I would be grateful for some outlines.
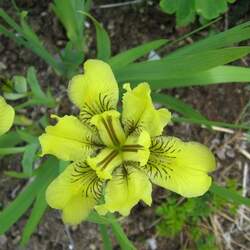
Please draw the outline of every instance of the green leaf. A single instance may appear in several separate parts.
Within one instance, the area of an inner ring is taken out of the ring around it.
[[[26,107],[32,105],[45,105],[49,107],[54,107],[56,104],[56,102],[50,92],[48,90],[47,95],[42,91],[42,90],[36,76],[36,71],[34,67],[29,67],[27,73],[27,81],[29,85],[34,96],[32,99],[16,107],[18,109]]]
[[[13,101],[21,99],[27,97],[27,93],[9,93],[5,92],[4,94],[4,98],[7,100],[11,100]]]
[[[60,62],[56,61],[53,57],[46,49],[41,42],[38,37],[33,31],[26,21],[25,19],[27,15],[27,12],[22,12],[20,15],[20,21],[21,25],[18,25],[4,10],[0,8],[0,17],[4,20],[5,24],[9,25],[11,28],[10,30],[2,25],[0,25],[0,32],[7,37],[13,40],[19,45],[21,45],[31,50],[36,54],[41,57],[44,61],[53,67],[56,71],[61,73],[62,74]],[[18,32],[18,36],[16,35]],[[14,31],[11,30],[14,29]]]
[[[54,3],[51,4],[52,9],[55,13],[58,18],[63,25],[66,31],[67,36],[72,44],[73,44],[73,46],[77,51],[82,53],[82,51],[84,48],[84,26],[85,16],[81,15],[78,11],[83,11],[88,12],[89,10],[90,1],[80,0],[54,0]]]
[[[24,172],[10,171],[4,171],[4,174],[7,176],[19,179],[26,179],[30,178],[30,175],[28,174],[22,173]]]
[[[0,234],[4,233],[22,216],[31,205],[33,201],[41,190],[47,187],[50,182],[57,176],[58,172],[58,162],[55,158],[49,157],[41,166],[41,171],[37,177],[29,184],[25,188],[17,197],[17,198],[8,205],[8,207],[3,210],[0,214]]]
[[[195,7],[198,14],[202,16],[206,19],[210,20],[217,17],[221,14],[226,12],[227,10],[227,0],[195,0]]]
[[[238,193],[237,192],[224,187],[218,185],[214,183],[213,183],[211,187],[210,188],[210,192],[211,192],[217,195],[226,200],[234,203],[239,205],[243,204],[250,207],[250,199],[242,196]]]
[[[40,143],[36,142],[28,145],[27,145],[23,155],[22,161],[22,165],[23,171],[24,173],[31,176],[32,174],[33,168],[33,164],[35,160],[36,156],[36,153],[38,149]]]
[[[0,148],[0,156],[6,155],[10,155],[14,154],[23,153],[25,151],[26,147],[13,147],[7,148],[7,147],[5,148]]]
[[[160,2],[160,6],[163,11],[169,14],[174,14],[176,11],[178,7],[178,1],[174,0],[161,0]]]
[[[166,58],[159,60],[155,61],[151,61],[131,64],[115,72],[119,82],[124,82],[131,81],[135,82],[144,81],[160,80],[164,80],[168,78],[174,78],[180,76],[184,77],[192,75],[196,73],[210,69],[217,66],[229,63],[245,56],[250,52],[250,47],[234,47],[232,48],[228,48],[208,51],[172,58]]]
[[[17,129],[17,133],[22,140],[30,144],[31,144],[37,141],[37,137],[33,135],[28,131],[24,129]]]
[[[117,221],[114,216],[110,214],[109,217],[110,218],[114,221],[111,222],[111,228],[115,237],[119,244],[122,250],[136,250],[136,249],[131,242],[127,237],[123,230],[121,226]]]
[[[18,133],[13,131],[11,131],[1,136],[0,137],[0,148],[7,147],[12,147],[20,143],[22,140]]]
[[[164,45],[169,41],[165,39],[159,39],[161,40],[157,40],[150,42],[144,44],[128,50],[124,52],[118,54],[109,59],[108,62],[111,66],[113,70],[121,68],[133,62],[134,61],[150,52],[152,50],[158,49],[160,47]]]
[[[190,23],[194,21],[195,17],[195,11],[194,0],[187,0],[189,1],[183,0],[178,0],[178,5],[176,15],[176,22],[178,27],[183,26],[185,26]]]
[[[169,95],[156,93],[153,93],[152,96],[153,100],[164,105],[166,105],[166,107],[180,113],[181,114],[185,117],[188,118],[194,118],[202,120],[208,120],[203,115],[189,105],[178,99]]]
[[[37,196],[30,216],[23,230],[22,235],[21,243],[19,243],[23,246],[27,244],[32,234],[36,229],[41,219],[45,212],[47,207],[47,203],[45,197],[45,189],[44,189],[40,191]]]
[[[23,94],[21,93],[26,93],[27,91],[27,85],[26,78],[22,76],[17,76],[19,75],[13,77],[14,84],[14,87],[17,92]]]
[[[106,225],[100,224],[99,225],[99,230],[101,234],[103,242],[103,249],[106,250],[111,250],[113,249],[111,240],[110,239],[108,232],[108,227]]]
[[[45,98],[46,100],[46,96],[42,90],[37,79],[36,75],[36,71],[34,67],[29,67],[27,73],[27,81],[31,89],[31,90],[35,97],[40,98],[38,99],[42,99]]]
[[[25,116],[24,115],[20,115],[16,114],[14,120],[14,125],[29,126],[31,126],[33,123],[33,121]]]
[[[112,220],[112,218],[108,218],[103,216],[101,216],[97,213],[95,211],[91,211],[87,219],[86,220],[94,223],[101,224],[110,224]]]
[[[196,73],[190,76],[170,78],[167,78],[163,80],[151,81],[151,89],[166,88],[188,87],[193,86],[201,86],[214,84],[229,83],[233,83],[233,82],[237,83],[241,82],[250,83],[250,69],[245,67],[233,66],[219,66],[209,70]]]
[[[250,22],[246,22],[246,23],[241,24],[223,32],[221,32],[215,35],[213,35],[199,41],[178,49],[166,56],[168,58],[178,57],[189,54],[193,54],[197,52],[202,52],[204,51],[217,49],[225,47],[233,46],[233,45],[250,38]]]
[[[161,10],[169,14],[174,14],[176,11],[176,20],[177,26],[185,26],[194,21],[195,15],[195,5],[194,0],[161,0],[160,4]]]
[[[111,54],[111,44],[109,36],[105,29],[103,27],[94,17],[87,13],[82,11],[78,11],[81,13],[91,19],[92,22],[94,23],[96,31],[97,49],[97,58],[103,60],[103,61],[107,61],[110,58]]]
[[[249,130],[249,125],[239,124],[234,124],[222,122],[218,121],[204,120],[193,118],[174,117],[173,118],[172,116],[172,121],[180,123],[190,123],[207,126],[215,126],[229,128],[236,129],[240,129]]]

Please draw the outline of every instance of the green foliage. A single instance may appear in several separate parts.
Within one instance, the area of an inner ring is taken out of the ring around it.
[[[84,48],[85,44],[84,27],[84,23],[85,17],[81,15],[78,11],[88,11],[91,1],[77,0],[67,0],[59,1],[55,0],[53,4],[51,5],[53,10],[63,25],[66,31],[69,40],[64,49],[60,53],[60,57],[59,59],[48,51],[44,46],[43,43],[27,22],[27,12],[23,11],[18,14],[20,20],[19,24],[2,9],[0,9],[0,18],[4,21],[4,25],[0,25],[0,33],[13,40],[19,45],[23,46],[31,50],[55,70],[58,74],[69,78],[76,73],[80,65],[84,59]]]
[[[225,65],[243,57],[250,53],[250,48],[242,46],[238,47],[234,45],[250,38],[250,23],[248,22],[231,29],[178,49],[157,61],[142,60],[142,62],[135,62],[139,59],[145,58],[149,52],[177,42],[164,39],[151,41],[111,57],[111,41],[104,27],[89,12],[90,1],[76,0],[54,0],[51,5],[53,10],[65,29],[68,41],[64,49],[59,52],[59,58],[51,54],[45,47],[40,39],[28,23],[26,12],[17,13],[20,22],[15,21],[4,10],[0,9],[0,16],[1,20],[0,33],[13,40],[18,44],[31,50],[48,64],[61,76],[69,78],[78,71],[85,58],[84,52],[85,44],[84,24],[86,16],[93,22],[96,32],[97,58],[107,61],[111,65],[120,84],[129,81],[133,84],[142,81],[147,81],[151,84],[153,100],[179,113],[182,117],[174,117],[173,122],[185,122],[205,125],[209,127],[216,125],[233,128],[249,129],[249,125],[241,124],[231,124],[209,120],[188,104],[177,98],[160,93],[159,90],[166,88],[186,87],[199,85],[203,86],[213,84],[232,82],[249,82],[250,72],[248,68]],[[21,127],[4,135],[0,139],[0,157],[11,154],[22,154],[22,172],[9,171],[4,173],[9,176],[17,178],[28,179],[26,186],[18,195],[0,214],[0,234],[6,232],[31,207],[31,212],[28,220],[24,228],[21,243],[25,245],[36,228],[47,207],[44,195],[49,182],[53,179],[66,167],[68,163],[59,161],[51,157],[47,158],[37,169],[39,147],[37,138],[48,124],[48,115],[42,115],[36,122],[18,113],[27,108],[33,108],[38,105],[47,108],[55,108],[57,104],[48,87],[44,90],[37,78],[36,71],[32,66],[27,70],[27,76],[16,75],[11,79],[1,79],[1,89],[6,99],[15,102],[16,117],[15,124]],[[168,202],[160,206],[157,211],[162,220],[158,226],[159,233],[170,237],[174,236],[187,227],[198,249],[206,250],[215,250],[215,241],[211,233],[200,229],[197,225],[205,218],[227,205],[226,200],[231,202],[229,213],[234,213],[238,204],[244,204],[249,205],[249,199],[241,197],[236,191],[234,184],[226,188],[213,185],[209,193],[200,198],[186,200],[179,204],[179,200],[176,196],[172,195]],[[103,217],[92,211],[87,220],[101,225],[100,230],[103,237],[105,249],[111,249],[111,244],[108,240],[108,232],[110,228],[122,249],[135,249],[127,237],[117,220],[112,216]],[[195,19],[194,1],[186,1],[182,0],[174,1],[168,0],[168,13],[176,13],[179,26],[187,23]],[[201,16],[212,18],[224,11],[226,1],[212,9],[206,3],[197,0],[198,12]]]
[[[95,27],[96,33],[97,52],[97,58],[101,60],[106,61],[110,58],[111,54],[111,44],[109,36],[105,29],[102,26],[94,17],[87,13],[81,11],[80,14],[81,14],[88,17],[93,23]]]
[[[215,240],[212,233],[204,227],[202,227],[202,223],[212,215],[219,211],[224,210],[230,213],[233,217],[236,213],[239,203],[235,202],[235,199],[230,201],[232,203],[227,203],[228,201],[227,196],[221,196],[220,194],[214,193],[211,189],[211,192],[206,193],[204,196],[196,198],[187,199],[183,201],[177,195],[173,194],[163,203],[156,209],[156,213],[161,219],[156,228],[159,235],[167,237],[175,237],[182,231],[188,232],[188,237],[190,237],[196,246],[197,249],[208,250],[216,250],[218,249],[215,244]],[[236,194],[240,197],[236,190],[237,190],[237,182],[234,180],[229,180],[227,185],[227,189]]]
[[[23,102],[14,108],[21,109],[32,106],[39,105],[43,105],[51,108],[56,106],[56,102],[48,87],[46,94],[44,91],[43,91],[37,78],[36,71],[34,67],[30,67],[27,72],[26,78],[23,76],[15,76],[10,80],[4,80],[4,85],[2,85],[3,96],[8,100],[19,100]],[[25,122],[27,123],[27,120],[22,120]]]
[[[234,3],[236,1],[234,0],[161,0],[160,2],[160,6],[161,10],[168,14],[176,14],[176,24],[178,27],[183,26],[185,26],[191,23],[195,20],[196,15],[200,16],[202,22],[205,22],[213,19],[228,11],[228,4]]]
[[[4,21],[5,27],[4,25],[0,25],[0,33],[13,40],[19,45],[21,45],[31,50],[40,57],[47,63],[53,67],[57,72],[61,72],[61,67],[60,62],[57,61],[47,50],[43,45],[39,38],[29,25],[26,20],[27,14],[27,12],[23,12],[19,13],[20,24],[18,24],[2,9],[0,9],[0,18]],[[18,33],[18,36],[15,34]],[[11,30],[12,28],[14,32]]]

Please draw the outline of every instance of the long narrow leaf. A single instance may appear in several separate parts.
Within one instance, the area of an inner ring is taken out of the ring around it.
[[[103,249],[106,250],[110,250],[114,249],[112,247],[112,243],[109,236],[108,231],[108,227],[105,225],[99,224],[99,230],[101,234],[103,242]]]
[[[155,61],[151,61],[140,63],[136,63],[128,65],[120,70],[116,71],[116,75],[119,81],[119,82],[134,81],[139,81],[164,80],[167,78],[183,77],[192,75],[201,71],[205,71],[218,66],[229,63],[245,56],[250,52],[250,47],[234,47],[232,48],[221,49],[215,50],[207,51],[175,58],[168,58]]]
[[[250,38],[250,22],[247,22],[232,28],[228,30],[206,38],[200,41],[196,42],[192,44],[179,49],[178,49],[167,56],[169,58],[177,57],[198,52],[215,49],[228,47]]]
[[[38,192],[44,188],[49,184],[51,180],[55,178],[58,172],[57,163],[59,162],[54,158],[50,158],[39,168],[42,168],[40,173],[32,183],[27,185],[23,191],[19,194],[15,200],[8,205],[8,207],[3,210],[0,214],[0,234],[4,233],[23,215],[30,206],[35,198]]]
[[[12,132],[9,132],[5,134],[0,136],[0,147],[12,147],[20,143],[22,140],[18,133],[14,131],[10,131]]]
[[[164,105],[168,108],[180,113],[181,114],[185,117],[188,118],[194,118],[202,120],[207,120],[203,115],[189,105],[178,99],[169,95],[156,93],[153,93],[152,96],[155,101]]]
[[[195,86],[199,85],[199,86],[215,84],[239,82],[246,82],[246,83],[250,82],[250,69],[248,68],[236,66],[219,66],[209,70],[196,73],[190,76],[181,77],[183,76],[172,78],[167,78],[163,80],[155,81],[150,81],[152,89],[165,88],[173,88],[180,87]]]
[[[46,210],[47,206],[47,203],[45,197],[45,190],[41,190],[41,191],[37,196],[36,200],[32,209],[31,215],[30,216],[23,230],[22,234],[21,245],[26,245],[28,242],[33,232],[36,230],[37,226]]]
[[[31,176],[33,168],[33,163],[35,159],[36,153],[39,146],[38,142],[34,142],[36,143],[29,144],[26,148],[24,152],[22,160],[22,164],[23,172],[26,174]]]
[[[230,190],[229,189],[218,185],[214,183],[213,183],[210,189],[210,193],[211,192],[223,198],[228,201],[232,202],[239,205],[243,204],[249,206],[250,208],[250,199],[242,196],[238,193],[236,191]]]
[[[78,11],[81,13],[91,19],[92,22],[94,23],[96,31],[97,50],[97,58],[103,60],[103,61],[107,61],[110,58],[111,54],[111,44],[109,36],[105,29],[103,27],[94,17],[87,13],[82,11]]]
[[[161,40],[157,40],[150,42],[144,44],[128,50],[124,52],[120,53],[113,57],[108,60],[108,62],[111,66],[113,70],[121,68],[131,63],[137,59],[145,55],[151,51],[159,48],[164,45],[169,41],[165,39],[159,39]]]
[[[249,130],[249,125],[239,124],[234,124],[217,121],[205,120],[193,118],[174,117],[173,117],[172,116],[172,121],[180,123],[190,123],[207,126],[216,126],[228,128],[237,129],[242,129]]]
[[[31,89],[33,94],[34,94],[34,96],[40,99],[41,99],[45,98],[46,100],[46,96],[42,90],[37,79],[36,72],[35,68],[33,67],[29,67],[27,73],[27,81]]]
[[[111,224],[111,228],[122,250],[136,250],[136,249],[131,242],[127,237],[122,228],[120,224],[115,219],[113,215],[108,216],[114,220]]]
[[[4,148],[0,148],[0,156],[7,155],[22,153],[25,151],[26,147],[25,146],[23,147],[16,147]]]

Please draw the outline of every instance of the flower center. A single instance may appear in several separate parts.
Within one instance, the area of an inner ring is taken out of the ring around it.
[[[145,165],[148,159],[149,155],[150,138],[148,133],[146,131],[142,131],[138,133],[131,133],[130,135],[126,136],[123,128],[120,121],[120,113],[117,111],[111,110],[98,115],[94,116],[91,121],[93,125],[97,128],[99,135],[102,141],[105,146],[96,156],[88,159],[89,164],[96,172],[99,177],[104,179],[108,179],[112,178],[112,173],[114,169],[125,162],[130,161],[136,162],[140,165]]]

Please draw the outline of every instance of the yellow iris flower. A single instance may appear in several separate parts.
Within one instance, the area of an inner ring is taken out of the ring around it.
[[[109,65],[99,60],[88,60],[84,65],[84,74],[75,76],[70,82],[68,92],[70,99],[80,110],[79,117],[71,116],[65,116],[61,118],[57,116],[51,116],[57,120],[57,125],[47,127],[45,133],[39,137],[43,154],[52,154],[63,160],[72,162],[49,186],[46,193],[47,202],[53,208],[62,210],[62,216],[65,223],[78,224],[87,217],[91,209],[95,208],[101,215],[116,211],[125,216],[129,214],[132,207],[136,205],[140,200],[144,201],[147,205],[151,205],[152,183],[173,191],[185,197],[200,196],[208,190],[211,183],[211,178],[207,173],[215,169],[215,158],[208,148],[196,142],[184,142],[177,138],[162,136],[163,129],[172,117],[167,109],[156,110],[153,105],[150,94],[150,86],[145,82],[132,89],[128,83],[123,86],[126,92],[123,96],[123,111],[121,115],[117,110],[119,96],[117,83]],[[99,198],[104,194],[104,202]]]
[[[11,127],[14,121],[15,112],[13,108],[9,105],[8,105],[5,100],[1,95],[0,98],[0,136],[7,132]]]

